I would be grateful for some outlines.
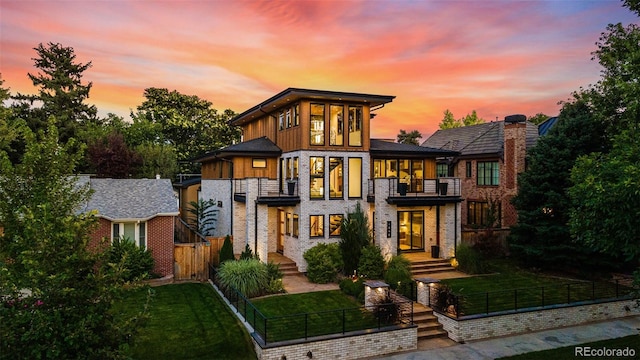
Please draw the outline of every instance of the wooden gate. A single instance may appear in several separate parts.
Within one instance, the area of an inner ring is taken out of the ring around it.
[[[188,243],[178,243],[174,244],[174,280],[189,280],[206,281],[209,277],[209,266],[212,264],[217,266],[219,258],[219,251],[224,241],[224,238],[217,238],[209,237],[206,242]]]

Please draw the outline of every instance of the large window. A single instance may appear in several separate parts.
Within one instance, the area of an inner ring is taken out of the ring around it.
[[[424,211],[398,211],[398,238],[399,246],[401,251],[418,250],[424,249]]]
[[[477,185],[499,185],[499,165],[498,161],[493,161],[489,162],[477,162]]]
[[[445,177],[449,176],[449,166],[446,164],[439,163],[436,165],[436,169],[437,177]]]
[[[329,236],[332,237],[339,237],[340,235],[340,230],[343,217],[343,215],[341,214],[336,214],[332,215],[329,215]]]
[[[325,104],[311,104],[310,125],[310,145],[324,145],[325,108]]]
[[[310,218],[310,227],[309,225],[310,233],[310,237],[324,237],[324,215],[311,215]]]
[[[299,215],[294,213],[293,215],[292,236],[294,237],[298,237],[299,235]]]
[[[324,157],[310,157],[310,199],[324,199]]]
[[[112,223],[112,240],[121,239],[126,241],[130,241],[142,248],[146,248],[146,239],[147,235],[146,226],[146,222],[127,222],[123,223]]]
[[[287,235],[291,235],[292,233],[292,213],[286,213],[286,217],[285,232]]]
[[[401,183],[407,184],[409,192],[423,192],[424,166],[424,161],[420,159],[374,159],[374,178],[386,177],[389,178],[398,178]]]
[[[285,172],[287,180],[288,179],[292,179],[292,158],[287,158],[286,161],[286,168]]]
[[[336,158],[330,157],[329,160],[329,187],[330,193],[329,195],[330,199],[343,199],[343,188],[344,184],[343,177],[343,158]]]
[[[493,207],[488,201],[468,201],[467,206],[467,225],[474,227],[500,227],[501,219],[501,207],[499,202],[494,203]]]
[[[363,112],[362,107],[358,106],[349,106],[348,137],[350,146],[362,146],[363,136]]]
[[[362,158],[349,158],[348,161],[348,188],[348,198],[362,198]]]
[[[297,179],[299,176],[299,159],[298,157],[294,157],[293,160],[293,178]]]
[[[344,109],[342,105],[330,105],[330,145],[338,146],[342,146],[344,143],[344,134],[343,136],[344,128]]]

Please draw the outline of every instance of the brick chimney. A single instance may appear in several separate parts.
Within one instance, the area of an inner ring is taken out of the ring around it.
[[[504,142],[503,147],[504,169],[504,177],[505,181],[503,191],[503,199],[506,200],[503,204],[503,226],[509,226],[516,223],[517,219],[516,211],[510,203],[511,198],[517,194],[518,184],[517,175],[525,170],[526,146],[526,138],[527,134],[526,127],[526,115],[514,115],[506,116],[504,122]]]

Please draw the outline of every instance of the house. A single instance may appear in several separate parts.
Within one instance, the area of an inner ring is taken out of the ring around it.
[[[242,127],[243,142],[207,153],[196,161],[202,163],[201,196],[205,199],[215,199],[219,209],[216,236],[232,235],[234,239],[234,252],[239,253],[247,245],[264,260],[270,252],[278,252],[293,260],[301,271],[306,271],[304,252],[319,243],[339,242],[340,236],[340,220],[359,203],[368,216],[375,245],[379,245],[385,257],[406,252],[432,253],[434,257],[452,257],[460,237],[461,204],[460,179],[449,177],[436,178],[436,158],[459,156],[457,151],[394,143],[370,138],[370,131],[375,113],[394,100],[394,96],[289,88],[233,117],[230,124]]]
[[[475,228],[491,226],[507,228],[517,223],[517,213],[510,200],[518,193],[518,174],[525,170],[527,150],[534,146],[538,137],[538,126],[527,121],[524,115],[506,116],[505,121],[498,121],[437,131],[421,144],[426,147],[458,151],[460,155],[438,158],[438,176],[456,176],[461,178],[462,195],[462,228]]]
[[[191,207],[191,202],[197,202],[200,198],[200,187],[201,179],[199,175],[198,176],[178,175],[178,181],[173,184],[174,190],[177,194],[178,198],[179,210],[181,219],[186,223],[189,223],[191,214],[189,210]]]
[[[151,253],[155,261],[154,273],[161,276],[168,276],[173,275],[174,261],[174,225],[175,217],[179,215],[178,206],[170,179],[102,179],[83,177],[80,181],[87,182],[93,192],[84,210],[89,211],[96,211],[99,222],[98,228],[90,235],[92,247],[97,247],[102,239],[115,239],[124,237],[134,241],[136,245],[147,248]]]

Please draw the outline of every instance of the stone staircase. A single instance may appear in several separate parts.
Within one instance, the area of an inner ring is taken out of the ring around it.
[[[413,323],[418,326],[418,341],[436,338],[447,337],[448,335],[439,322],[431,309],[419,303],[415,302],[413,304]]]
[[[278,253],[269,253],[269,261],[273,261],[275,263],[281,265],[279,267],[283,274],[283,276],[291,276],[302,275],[298,270],[297,266],[294,261]]]
[[[428,260],[411,260],[411,272],[413,278],[429,277],[431,274],[444,272],[455,271],[455,268],[451,265],[449,260],[445,259],[432,259]]]

